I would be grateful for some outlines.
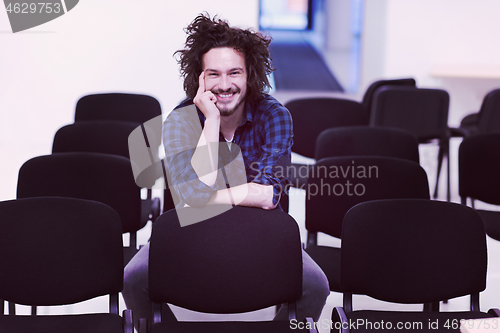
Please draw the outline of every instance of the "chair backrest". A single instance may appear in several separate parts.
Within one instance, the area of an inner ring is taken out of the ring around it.
[[[403,303],[428,303],[479,292],[485,289],[486,283],[487,259],[486,238],[482,219],[473,209],[459,204],[437,201],[417,199],[401,199],[397,200],[382,200],[361,203],[349,210],[345,216],[342,231],[341,269],[340,268],[342,290],[349,293],[364,294],[385,301]]]
[[[487,94],[484,99],[479,112],[478,125],[478,133],[485,133],[500,132],[500,89],[495,89]]]
[[[488,134],[479,134],[465,138],[462,142],[459,148],[459,193],[462,198],[469,198],[477,199],[490,204],[500,205],[500,133],[492,133]]]
[[[415,135],[420,142],[424,142],[430,139],[445,139],[448,135],[448,129],[447,125],[449,105],[449,96],[446,91],[439,89],[423,89],[411,87],[405,87],[387,86],[378,89],[375,94],[371,114],[370,124],[373,126],[392,127],[403,129]]]
[[[18,177],[17,198],[21,198],[45,196],[56,196],[77,198],[98,201],[106,204],[114,209],[119,215],[122,221],[123,232],[134,232],[143,227],[141,220],[141,204],[140,189],[135,183],[132,173],[130,161],[126,158],[120,156],[95,153],[81,153],[61,153],[36,157],[26,161],[20,169]]]
[[[420,165],[411,161],[388,157],[368,156],[348,156],[344,157],[333,157],[320,160],[315,165],[310,167],[308,181],[306,189],[306,229],[310,232],[322,232],[340,238],[344,215],[353,206],[361,202],[379,199],[404,198],[418,198],[429,199],[429,189],[427,175]]]
[[[301,297],[302,285],[302,262],[300,236],[297,224],[291,216],[279,210],[266,210],[237,206],[221,214],[190,226],[181,227],[175,210],[168,211],[159,217],[153,225],[149,257],[149,289],[150,299],[154,302],[166,302],[196,311],[215,313],[234,313],[250,311],[282,303],[294,302]],[[207,205],[204,209],[184,208],[182,214],[188,214],[212,216],[217,207]]]
[[[412,78],[403,78],[401,79],[397,79],[379,80],[374,82],[368,87],[363,96],[362,103],[363,106],[367,111],[369,115],[373,101],[373,98],[376,90],[384,86],[403,86],[416,87],[416,81]]]
[[[90,152],[117,155],[129,158],[129,151],[128,140],[130,133],[138,127],[138,123],[125,122],[103,121],[85,121],[83,122],[77,122],[60,128],[55,134],[52,149],[52,153],[80,152]]]
[[[119,93],[105,93],[101,94],[92,94],[81,97],[77,103],[75,114],[75,122],[84,121],[119,121],[134,122],[140,124],[144,123],[153,118],[161,115],[161,106],[157,99],[151,96],[139,94]]]
[[[368,125],[368,118],[361,104],[357,101],[331,98],[307,98],[303,99],[299,99],[288,102],[285,106],[290,112],[293,120],[294,142],[292,150],[297,153],[307,157],[314,158],[315,144],[317,136],[324,130],[331,127],[364,125]]]
[[[315,160],[319,160],[328,157],[369,155],[376,156],[382,156],[406,159],[414,162],[419,163],[419,159],[418,140],[410,133],[399,129],[375,127],[360,126],[358,127],[343,127],[327,129],[320,133],[316,142]]]
[[[98,202],[70,198],[48,197],[37,197],[0,202],[0,259],[0,298],[18,304],[42,306],[61,305],[75,303],[106,294],[117,294],[122,290],[123,280],[123,262],[121,222],[117,213],[108,206]]]

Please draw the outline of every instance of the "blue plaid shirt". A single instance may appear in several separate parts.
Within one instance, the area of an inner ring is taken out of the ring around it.
[[[232,147],[229,153],[233,158],[241,149],[246,177],[246,182],[253,182],[266,185],[272,185],[274,189],[273,203],[277,203],[281,193],[286,193],[290,184],[286,172],[291,163],[291,147],[293,143],[292,119],[288,110],[274,98],[266,94],[260,102],[255,105],[247,102],[243,120],[235,132]],[[163,127],[163,142],[165,147],[169,186],[178,207],[187,204],[193,207],[204,207],[216,190],[226,189],[229,176],[220,172],[214,185],[209,186],[199,180],[197,174],[191,164],[191,159],[198,143],[205,120],[203,113],[194,105],[192,100],[186,100],[174,109],[165,120]],[[228,161],[220,161],[229,155],[223,151],[228,146],[220,144],[219,157],[219,167],[227,165]],[[221,133],[219,141],[225,143],[224,138]]]

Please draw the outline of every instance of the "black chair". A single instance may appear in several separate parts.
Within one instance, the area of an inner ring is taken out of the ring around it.
[[[137,233],[147,222],[141,219],[141,205],[140,188],[135,184],[129,160],[121,156],[95,153],[81,153],[60,153],[32,158],[23,164],[18,174],[17,198],[48,196],[70,197],[98,201],[106,204],[115,210],[121,218],[123,233],[130,233],[130,247],[124,247],[125,264],[137,253]]]
[[[354,156],[384,156],[405,159],[419,164],[418,140],[412,134],[403,130],[392,128],[359,126],[357,127],[347,127],[331,128],[321,132],[316,141],[315,159],[318,161],[327,157]]]
[[[139,175],[134,172],[139,186],[150,188],[157,179],[164,176],[162,170],[160,160],[158,156],[158,148],[161,143],[162,121],[162,113],[161,106],[157,99],[149,95],[125,93],[104,93],[102,94],[92,94],[81,97],[77,103],[75,114],[75,123],[86,121],[99,121],[128,122],[135,123],[145,135],[147,148],[146,153],[153,153],[152,159],[159,163],[153,163],[152,167]],[[163,211],[174,208],[174,203],[167,187],[164,192]],[[148,190],[148,198],[151,198],[151,194]]]
[[[293,100],[286,103],[285,106],[291,113],[293,119],[294,129],[294,139],[293,152],[309,158],[314,158],[315,146],[316,138],[323,130],[334,127],[368,125],[370,117],[372,100],[374,92],[379,88],[383,86],[395,85],[400,86],[415,86],[415,80],[411,78],[404,79],[382,80],[373,82],[366,91],[361,102],[353,100],[338,98],[305,98]],[[292,168],[290,169],[292,186],[302,188],[306,185],[307,176],[293,176],[299,174],[298,170],[304,170],[305,165],[301,164],[292,164]],[[288,209],[288,198],[286,197],[280,202],[286,212]]]
[[[305,98],[290,101],[284,105],[290,111],[293,120],[294,142],[292,150],[296,153],[309,158],[314,158],[316,137],[324,130],[330,127],[368,125],[368,118],[363,107],[359,102],[352,100],[332,98]],[[307,181],[307,174],[301,175],[299,171],[304,170],[308,165],[294,163],[289,169],[289,177],[293,187],[303,188]],[[287,212],[288,204],[287,200],[281,204]]]
[[[394,200],[380,200],[361,203],[352,208],[345,216],[342,230],[341,275],[341,284],[343,291],[343,308],[337,306],[332,313],[333,325],[343,332],[355,331],[362,332],[403,330],[433,332],[460,332],[461,319],[497,317],[498,309],[492,309],[488,313],[480,312],[479,303],[479,293],[486,287],[487,259],[487,252],[484,228],[481,218],[473,209],[459,204],[439,201],[416,199],[398,199]],[[385,302],[412,304],[424,304],[424,311],[400,311],[354,310],[352,294],[363,294]],[[471,294],[471,311],[455,312],[439,312],[439,301]],[[349,322],[364,323],[361,325],[349,326]]]
[[[118,293],[122,290],[123,280],[123,260],[121,226],[119,215],[108,206],[97,202],[71,198],[46,197],[21,199],[0,202],[0,264],[3,268],[0,272],[0,332],[19,332],[56,333],[60,332],[91,333],[133,333],[132,314],[129,309],[123,312],[123,317],[119,316]],[[110,313],[98,313],[59,315],[4,315],[3,306],[4,300],[14,303],[31,306],[52,306],[72,304],[109,294]]]
[[[84,96],[79,99],[76,106],[75,117],[75,122],[86,121],[119,121],[132,122],[140,124],[147,122],[149,120],[161,115],[161,106],[157,99],[151,96],[139,94],[121,93],[104,93],[102,94],[93,94]]]
[[[380,88],[387,86],[397,86],[412,87],[416,87],[416,81],[412,78],[403,78],[399,79],[387,79],[374,81],[367,89],[364,94],[361,103],[365,109],[367,113],[369,119],[372,109],[375,92]]]
[[[60,128],[55,134],[52,149],[52,153],[82,152],[90,152],[117,155],[129,159],[129,136],[138,129],[142,132],[141,128],[136,123],[117,121],[80,121]],[[161,208],[160,199],[152,197],[152,188],[156,180],[159,176],[155,175],[148,181],[135,181],[142,187],[147,188],[147,198],[142,200],[141,217],[143,225],[149,220],[154,221],[160,214]],[[165,199],[172,200],[170,196]],[[173,208],[173,203],[169,205]]]
[[[290,321],[295,319],[295,301],[301,297],[302,287],[302,257],[299,230],[295,221],[287,214],[278,210],[265,211],[260,209],[237,206],[221,214],[191,225],[181,227],[178,216],[199,220],[200,216],[213,216],[219,209],[215,206],[207,206],[203,209],[187,208],[165,212],[154,224],[150,243],[149,264],[149,289],[150,299],[154,302],[154,322],[150,332],[218,332],[293,332],[291,321],[237,322],[177,322],[161,321],[161,306],[168,303],[199,312],[222,313],[238,313],[251,311],[283,303],[288,303]],[[141,320],[141,331],[145,326],[144,320]]]
[[[299,154],[310,158],[314,158],[315,142],[318,135],[324,130],[333,127],[347,126],[368,125],[370,118],[373,96],[377,89],[386,86],[415,86],[415,80],[411,78],[404,79],[384,80],[375,81],[369,86],[364,95],[361,103],[353,100],[337,98],[305,98],[293,100],[286,103],[285,106],[291,113],[294,124],[294,142],[293,151]]]
[[[470,135],[482,133],[500,132],[500,89],[494,89],[487,94],[484,98],[480,109],[478,113],[470,114],[462,119],[459,129],[465,131],[465,135]]]
[[[474,202],[477,200],[494,205],[500,205],[500,194],[499,190],[500,186],[500,133],[491,133],[489,134],[478,134],[464,139],[459,148],[459,192],[463,205],[467,204],[467,198],[471,198],[471,204],[474,209]],[[477,211],[483,219],[485,225],[486,233],[491,237],[500,241],[500,212],[478,209]]]
[[[318,233],[323,233],[341,239],[342,223],[345,213],[352,207],[361,202],[378,199],[397,198],[429,198],[429,191],[426,173],[418,164],[410,161],[388,157],[368,156],[347,156],[345,157],[334,157],[322,159],[310,169],[306,194],[306,216],[305,223],[307,231],[307,243],[306,252],[314,259],[327,275],[331,291],[342,292],[340,285],[340,248],[318,245]]]
[[[437,198],[439,179],[443,158],[446,157],[447,161],[447,201],[450,201],[450,170],[449,147],[450,130],[448,126],[449,95],[446,91],[438,89],[423,89],[408,87],[397,87],[393,86],[378,88],[375,94],[370,121],[371,126],[391,127],[403,129],[411,133],[418,139],[420,143],[427,143],[434,139],[439,140],[438,168],[437,166],[436,184],[433,197]]]
[[[57,130],[53,140],[52,153],[81,152],[90,152],[117,155],[129,158],[128,136],[138,127],[137,123],[117,121],[86,121],[82,122],[78,122],[64,126]]]

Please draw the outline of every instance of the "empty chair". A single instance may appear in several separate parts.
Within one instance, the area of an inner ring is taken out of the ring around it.
[[[77,103],[75,114],[75,123],[86,121],[99,121],[130,122],[142,127],[144,133],[148,132],[148,137],[146,141],[147,145],[152,148],[153,158],[159,162],[158,151],[161,141],[162,119],[162,113],[161,106],[157,99],[149,95],[125,93],[103,93],[101,94],[92,94],[81,97]],[[157,164],[152,170],[148,170],[146,176],[136,180],[141,187],[151,187],[157,179],[163,176],[160,164]],[[164,192],[163,210],[167,210],[174,207],[170,193],[167,188]],[[147,129],[143,128],[147,123]]]
[[[396,199],[394,200],[380,200],[361,203],[350,209],[345,216],[342,229],[341,273],[341,284],[343,291],[343,308],[337,307],[333,310],[332,319],[338,327],[343,326],[357,332],[388,331],[400,330],[434,332],[460,332],[461,319],[496,317],[497,309],[493,309],[488,313],[480,312],[479,303],[479,293],[486,288],[487,252],[484,228],[481,218],[473,209],[459,204],[439,201],[416,199]],[[362,294],[387,302],[411,304],[424,304],[425,311],[400,311],[360,310],[354,311],[353,294]],[[466,295],[471,295],[471,311],[453,312],[439,312],[439,301]],[[356,327],[349,326],[349,322],[357,323]]]
[[[362,105],[358,102],[353,100],[330,98],[304,98],[290,101],[284,105],[290,111],[293,120],[294,142],[292,147],[292,151],[305,157],[314,158],[316,137],[324,130],[328,128],[342,126],[347,126],[368,125],[368,119]],[[308,166],[301,164],[292,164],[289,173],[289,178],[292,186],[302,188],[306,184],[307,178],[307,172],[299,172]],[[285,206],[284,210],[287,211],[287,201],[281,204]]]
[[[286,108],[291,112],[294,124],[294,140],[293,151],[299,154],[310,158],[314,158],[315,144],[317,136],[324,130],[333,127],[367,125],[369,124],[373,95],[378,88],[388,86],[415,86],[415,80],[411,78],[406,79],[380,80],[372,83],[364,94],[363,99],[361,103],[353,100],[337,98],[303,98],[290,101],[285,104]]]
[[[367,89],[364,94],[361,102],[367,113],[368,117],[371,114],[375,92],[380,88],[387,86],[397,86],[416,87],[416,81],[412,78],[402,78],[400,79],[390,79],[378,80],[371,83]]]
[[[83,122],[78,122],[64,126],[57,130],[53,140],[52,153],[79,152],[90,152],[117,155],[129,158],[128,138],[131,132],[137,128],[139,124],[130,122],[104,121],[87,121]]]
[[[461,130],[465,131],[465,135],[469,135],[483,133],[500,132],[500,89],[494,89],[487,94],[484,98],[480,109],[478,113],[468,115],[461,121],[460,128]]]
[[[438,165],[437,169],[436,184],[433,197],[437,197],[439,179],[443,158],[446,157],[447,161],[447,200],[450,201],[450,172],[449,143],[450,131],[447,124],[448,118],[449,100],[449,96],[446,91],[438,89],[423,89],[408,87],[387,86],[378,89],[375,94],[370,121],[371,126],[391,127],[403,129],[411,133],[418,139],[420,143],[426,143],[434,139],[439,141]]]
[[[48,196],[70,197],[98,201],[106,204],[115,210],[121,218],[123,233],[130,233],[130,246],[124,248],[125,254],[125,264],[137,251],[137,239],[136,232],[144,226],[147,221],[141,220],[141,205],[140,188],[135,184],[129,160],[120,156],[95,153],[60,153],[32,158],[23,164],[19,171],[17,190],[17,198]]]
[[[290,332],[303,330],[293,328],[290,321],[238,322],[177,322],[161,321],[161,306],[168,303],[201,312],[220,313],[238,313],[251,311],[283,303],[288,303],[289,319],[295,320],[294,302],[301,297],[302,287],[302,260],[299,230],[295,221],[287,214],[279,210],[264,211],[260,209],[237,206],[221,214],[197,223],[182,227],[179,222],[178,214],[185,218],[214,215],[218,208],[214,206],[207,206],[203,209],[183,208],[178,211],[172,210],[163,214],[153,225],[149,256],[149,297],[154,303],[154,322],[150,332]],[[144,320],[141,324],[141,330],[144,326]]]
[[[286,107],[291,113],[294,125],[294,143],[292,149],[294,152],[309,158],[314,158],[315,145],[317,136],[325,129],[333,127],[345,126],[368,125],[368,120],[360,103],[352,100],[347,100],[331,98],[306,98],[291,101],[285,104]]]
[[[140,124],[147,122],[149,120],[161,115],[161,106],[157,99],[151,96],[139,94],[121,93],[104,93],[102,94],[93,94],[84,96],[79,99],[76,106],[75,117],[75,122],[84,121],[121,121],[132,122]]]
[[[411,133],[395,128],[387,128],[375,127],[360,126],[356,127],[346,127],[332,128],[322,131],[316,141],[315,159],[319,161],[320,159],[328,157],[351,156],[384,156],[404,159],[419,163],[418,141]]]
[[[500,186],[500,133],[492,133],[488,134],[478,134],[464,139],[459,148],[459,193],[463,204],[467,204],[467,198],[471,198],[473,208],[474,206],[474,201],[477,200],[494,205],[500,205],[500,194],[499,190]],[[483,219],[486,231],[489,236],[500,241],[500,212],[479,209],[477,210]]]
[[[339,271],[341,249],[335,247],[318,245],[317,238],[319,232],[338,238],[342,235],[342,223],[345,213],[352,207],[358,203],[371,200],[393,198],[418,198],[429,199],[429,191],[426,173],[417,163],[401,159],[387,157],[369,156],[348,156],[324,158],[311,168],[306,189],[306,213],[307,245],[306,252],[314,259],[327,275],[331,291],[341,292]]]
[[[89,152],[118,155],[129,159],[129,137],[133,131],[138,129],[139,124],[129,122],[97,121],[83,121],[64,126],[56,132],[53,142],[52,153],[83,152]],[[142,207],[141,212],[144,223],[150,219],[153,221],[159,216],[161,208],[159,198],[153,198],[151,189],[158,177],[159,176],[155,176],[148,182],[141,181],[141,185],[148,189],[147,194],[147,198],[142,200]],[[172,200],[170,195],[163,199]],[[159,150],[157,145],[156,150]],[[173,203],[171,205],[173,209]]]
[[[0,274],[0,332],[26,332],[49,333],[67,332],[98,333],[133,333],[131,310],[125,310],[122,318],[119,314],[118,293],[122,290],[123,280],[123,256],[120,218],[116,212],[108,206],[97,202],[72,198],[41,197],[12,200],[0,202],[0,263],[2,267]],[[3,301],[32,306],[54,306],[72,304],[109,294],[110,313],[99,313],[60,315],[3,315]]]

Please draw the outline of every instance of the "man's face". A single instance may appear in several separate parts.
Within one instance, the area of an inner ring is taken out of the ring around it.
[[[210,90],[215,95],[217,99],[216,105],[220,112],[221,116],[229,116],[242,109],[243,111],[247,88],[247,74],[245,64],[245,60],[243,54],[229,47],[221,47],[212,49],[203,55],[203,69],[205,73],[205,85],[206,91]]]

